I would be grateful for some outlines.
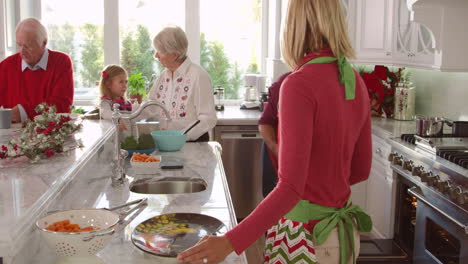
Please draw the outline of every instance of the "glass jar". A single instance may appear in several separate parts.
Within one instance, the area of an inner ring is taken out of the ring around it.
[[[394,119],[399,120],[414,120],[415,108],[415,97],[416,93],[414,85],[411,83],[399,83],[395,89],[394,106]]]

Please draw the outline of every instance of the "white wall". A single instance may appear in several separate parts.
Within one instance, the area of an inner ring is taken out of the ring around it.
[[[468,121],[468,73],[450,73],[416,69],[411,69],[412,75],[411,77],[416,86],[416,108],[415,110],[417,114],[446,117],[450,119],[457,120]]]

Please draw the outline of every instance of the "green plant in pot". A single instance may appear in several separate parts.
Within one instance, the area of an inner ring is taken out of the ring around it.
[[[137,99],[138,103],[141,103],[142,101],[146,96],[146,91],[145,86],[147,81],[146,77],[142,76],[142,73],[136,73],[131,75],[128,79],[128,88],[127,93],[129,97],[129,98],[133,98]]]

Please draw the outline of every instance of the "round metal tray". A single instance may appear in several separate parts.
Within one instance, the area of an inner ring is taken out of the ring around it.
[[[213,217],[207,215],[190,213],[175,213],[156,216],[148,219],[136,226],[132,233],[131,238],[133,244],[142,251],[155,255],[167,257],[176,257],[177,254],[193,246],[203,237],[207,235],[215,235],[225,233],[227,230],[226,226],[219,220]]]

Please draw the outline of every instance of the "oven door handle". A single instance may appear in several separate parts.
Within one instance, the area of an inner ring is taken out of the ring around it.
[[[445,217],[453,222],[460,227],[465,231],[465,234],[468,234],[468,227],[464,224],[461,223],[455,219],[445,213],[438,208],[434,206],[429,202],[427,201],[423,195],[416,186],[415,186],[407,190],[409,193],[414,196],[419,200],[423,202],[427,205],[441,214]]]

